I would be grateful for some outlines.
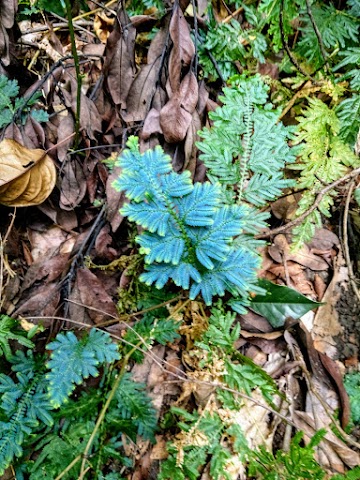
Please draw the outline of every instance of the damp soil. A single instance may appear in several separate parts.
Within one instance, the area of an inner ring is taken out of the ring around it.
[[[355,365],[359,362],[360,339],[360,304],[357,299],[350,286],[349,289],[342,288],[341,292],[341,296],[336,306],[336,309],[339,315],[339,320],[343,328],[342,333],[335,338],[337,345],[338,359],[345,362],[345,364]]]

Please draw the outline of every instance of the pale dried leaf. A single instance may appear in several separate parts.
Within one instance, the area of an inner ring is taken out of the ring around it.
[[[56,178],[56,170],[52,160],[43,149],[27,149],[13,140],[5,139],[0,144],[0,166],[1,170],[0,183],[0,203],[9,206],[30,206],[39,204],[45,201],[55,186]]]
[[[94,31],[97,36],[101,42],[105,44],[111,32],[111,28],[114,23],[114,18],[109,18],[106,14],[104,11],[97,13],[94,18]]]

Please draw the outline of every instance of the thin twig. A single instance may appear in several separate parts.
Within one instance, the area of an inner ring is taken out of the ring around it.
[[[198,77],[198,30],[197,15],[196,4],[196,0],[191,0],[193,10],[194,30],[195,35],[194,36],[194,46],[195,50],[194,59],[194,68],[196,77]]]
[[[76,102],[75,123],[75,134],[74,145],[75,149],[78,148],[80,131],[80,120],[81,98],[82,76],[80,72],[79,58],[76,46],[75,32],[73,23],[72,14],[72,8],[70,0],[63,0],[65,1],[69,31],[71,43],[71,49],[74,60],[76,77],[77,83]]]
[[[240,7],[224,19],[223,18],[222,23],[227,23],[231,21],[237,14],[241,13],[244,9],[244,7]]]
[[[282,43],[285,50],[291,62],[299,72],[307,78],[312,80],[313,81],[314,81],[310,75],[304,70],[302,68],[298,63],[292,53],[288,45],[287,41],[285,37],[283,22],[284,0],[281,0],[280,9],[279,24]]]
[[[354,274],[351,260],[349,251],[348,236],[348,227],[349,207],[353,191],[355,187],[355,182],[352,182],[349,187],[346,199],[344,208],[343,221],[343,243],[344,257],[348,269],[350,282],[355,295],[360,303],[360,293],[356,283],[356,279]]]
[[[85,473],[85,467],[88,455],[96,436],[101,425],[105,417],[107,411],[114,397],[123,377],[125,373],[128,362],[130,358],[136,349],[134,346],[125,356],[123,359],[121,368],[114,383],[106,401],[101,411],[97,420],[93,431],[86,445],[83,455],[80,472],[78,480],[83,480]]]
[[[13,227],[16,215],[16,207],[14,207],[14,211],[11,215],[11,221],[3,239],[0,233],[0,309],[1,309],[3,301],[2,297],[3,285],[4,265],[7,272],[8,270],[8,275],[12,276],[15,275],[8,263],[7,258],[5,261],[5,256],[4,249],[9,235]]]
[[[330,67],[327,60],[327,53],[324,47],[323,40],[322,42],[321,34],[315,21],[311,8],[310,1],[306,0],[307,10],[307,12],[311,22],[317,38],[322,56],[324,61],[324,65],[326,68],[329,73],[330,71]]]
[[[328,185],[320,191],[317,195],[313,205],[306,211],[301,215],[287,224],[271,230],[269,229],[261,234],[255,235],[255,239],[264,239],[277,234],[288,230],[299,224],[313,212],[314,212],[321,202],[324,196],[330,191],[342,183],[355,177],[360,174],[360,167],[359,167],[348,174],[341,178],[335,181]]]
[[[69,472],[73,466],[75,466],[81,459],[81,455],[77,455],[79,456],[75,457],[73,461],[54,479],[57,480],[61,480],[61,478],[63,478],[65,474]]]

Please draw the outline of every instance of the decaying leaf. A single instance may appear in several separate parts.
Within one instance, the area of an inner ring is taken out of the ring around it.
[[[166,141],[170,143],[175,143],[183,140],[193,119],[192,115],[195,110],[198,100],[198,84],[195,75],[191,72],[189,72],[182,81],[178,92],[174,93],[170,100],[160,111],[160,124]]]
[[[170,56],[169,65],[169,74],[170,84],[173,91],[177,91],[180,87],[181,67],[190,65],[192,59],[195,53],[195,48],[192,39],[191,39],[189,27],[180,8],[176,6],[170,24],[170,35],[173,42],[173,48]]]
[[[0,203],[4,205],[17,207],[37,205],[45,201],[55,186],[56,178],[56,170],[53,162],[43,149],[29,149],[10,139],[5,139],[0,144]]]
[[[339,314],[336,307],[342,294],[342,289],[347,290],[348,286],[348,271],[340,249],[334,267],[334,273],[333,278],[326,291],[322,300],[324,304],[319,308],[315,317],[311,332],[315,348],[321,352],[326,354],[331,358],[336,358],[337,352],[335,337],[341,333],[342,329],[339,319]]]
[[[113,18],[109,18],[104,12],[99,12],[101,13],[96,14],[94,20],[94,30],[101,42],[105,44],[110,34],[110,27],[114,24],[114,20]]]

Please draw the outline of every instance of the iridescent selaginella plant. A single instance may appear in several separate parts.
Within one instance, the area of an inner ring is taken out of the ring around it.
[[[223,296],[226,291],[232,293],[234,306],[239,312],[246,303],[250,292],[256,290],[256,272],[260,263],[258,255],[234,243],[233,239],[243,231],[245,214],[244,208],[240,205],[226,205],[223,201],[220,186],[208,183],[192,183],[189,171],[178,174],[173,171],[170,157],[159,147],[140,154],[137,137],[131,137],[127,143],[128,149],[122,153],[117,163],[122,169],[120,176],[113,185],[116,190],[124,191],[130,202],[121,209],[121,214],[143,227],[144,232],[136,237],[136,241],[141,247],[140,252],[145,255],[145,271],[139,279],[149,285],[153,284],[160,289],[171,279],[178,286],[189,291],[190,298],[195,299],[200,293],[206,304],[211,305],[213,295]]]

